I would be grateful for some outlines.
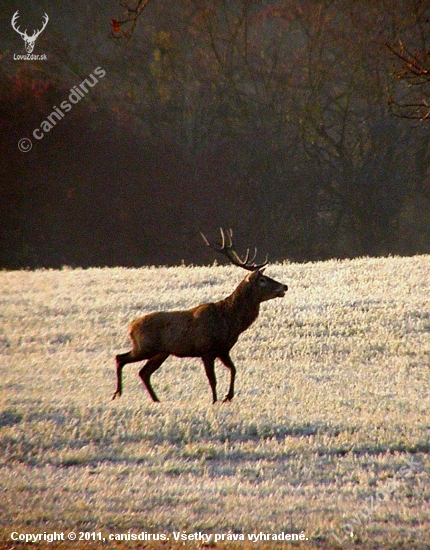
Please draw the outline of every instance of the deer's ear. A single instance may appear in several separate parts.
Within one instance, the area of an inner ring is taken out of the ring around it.
[[[261,268],[263,269],[259,269],[258,272],[261,274],[263,274],[266,268]]]
[[[258,280],[259,277],[263,270],[258,270],[253,271],[247,276],[247,280],[250,282],[254,282]]]

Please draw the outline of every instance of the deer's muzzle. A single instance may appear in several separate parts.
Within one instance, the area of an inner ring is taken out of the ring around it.
[[[277,292],[276,291],[276,296],[279,297],[284,297],[287,290],[288,290],[288,286],[283,284],[281,284]]]

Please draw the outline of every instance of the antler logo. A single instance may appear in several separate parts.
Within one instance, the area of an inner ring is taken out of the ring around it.
[[[11,22],[12,27],[17,33],[21,35],[25,43],[25,48],[28,54],[32,54],[35,44],[38,37],[42,32],[45,28],[49,20],[49,16],[45,13],[43,20],[43,27],[39,30],[35,30],[31,36],[27,36],[27,29],[22,33],[16,25],[16,22],[18,18],[19,11],[17,10],[13,16]]]

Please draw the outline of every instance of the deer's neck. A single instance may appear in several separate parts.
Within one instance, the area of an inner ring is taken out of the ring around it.
[[[236,338],[252,324],[258,316],[259,312],[259,302],[246,285],[240,284],[231,295],[226,298],[219,303],[226,323],[227,323],[232,334]]]

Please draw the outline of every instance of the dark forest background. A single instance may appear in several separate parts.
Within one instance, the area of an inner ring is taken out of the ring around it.
[[[5,0],[1,6],[0,111],[1,172],[0,189],[0,268],[83,266],[207,263],[214,259],[200,239],[200,230],[212,237],[219,226],[234,228],[237,245],[256,245],[273,260],[303,261],[373,255],[430,253],[430,125],[427,121],[427,88],[430,76],[430,2],[420,0],[291,0],[279,1],[229,0],[150,0],[137,18],[124,8],[143,7],[142,2],[92,1],[55,2],[51,1],[13,2]],[[41,141],[34,140],[31,132],[98,66],[107,74]],[[36,42],[34,54],[47,53],[48,61],[15,61],[13,55],[25,53],[23,39],[10,27],[11,16],[19,8],[21,30],[40,27],[45,11],[51,20]],[[32,138],[33,150],[22,154],[16,145],[22,137]]]

